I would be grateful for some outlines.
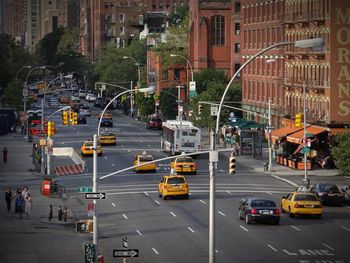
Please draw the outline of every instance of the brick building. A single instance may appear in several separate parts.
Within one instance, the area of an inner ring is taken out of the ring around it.
[[[232,76],[240,66],[241,49],[240,38],[241,33],[240,26],[241,6],[240,1],[227,0],[225,1],[204,1],[190,0],[189,7],[189,59],[195,71],[210,68],[226,71],[228,77]]]
[[[26,7],[23,1],[17,1],[14,0],[10,1],[4,1],[3,5],[4,25],[4,33],[5,33],[12,36],[18,44],[23,44],[24,42],[24,18]]]

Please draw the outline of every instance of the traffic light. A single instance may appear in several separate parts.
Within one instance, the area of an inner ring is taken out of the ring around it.
[[[297,113],[295,116],[295,124],[296,128],[301,128],[302,126],[303,118],[303,114],[301,113]]]
[[[73,120],[72,125],[77,125],[78,123],[78,116],[77,112],[73,112]]]
[[[67,111],[63,111],[62,116],[63,121],[63,125],[68,125],[68,112]]]
[[[55,130],[54,126],[54,122],[49,121],[48,124],[48,130],[47,128],[48,136],[50,137],[54,135],[55,133],[54,128]]]
[[[198,104],[198,115],[201,115],[202,109],[202,105],[200,104]]]
[[[71,126],[72,125],[75,125],[73,124],[74,120],[74,112],[73,111],[69,111],[69,117]]]
[[[236,157],[232,152],[229,158],[229,174],[235,174],[236,164]]]

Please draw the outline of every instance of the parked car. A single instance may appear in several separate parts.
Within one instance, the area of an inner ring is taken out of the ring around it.
[[[87,106],[83,106],[79,108],[79,114],[83,116],[91,116],[91,112],[89,107]]]
[[[158,185],[158,189],[159,197],[162,197],[164,201],[167,198],[171,196],[182,196],[186,199],[190,198],[189,197],[189,187],[187,181],[185,177],[181,175],[168,175],[162,177],[161,180]]]
[[[323,204],[326,205],[342,205],[344,201],[344,195],[337,186],[338,185],[333,184],[321,183],[317,183],[311,187],[310,192],[315,193]]]
[[[81,98],[85,98],[87,94],[85,90],[79,90],[79,97]]]
[[[276,207],[276,203],[272,200],[263,198],[247,198],[249,199],[244,199],[240,202],[238,210],[239,219],[244,219],[247,225],[253,222],[267,222],[278,225],[280,221],[280,209]]]
[[[162,119],[158,116],[151,116],[147,121],[146,125],[147,129],[162,129]]]
[[[91,102],[95,102],[97,98],[94,94],[90,93],[88,93],[85,98],[87,100],[85,101]]]
[[[281,204],[281,212],[288,212],[290,217],[294,217],[296,215],[313,215],[318,218],[322,217],[323,210],[322,205],[316,194],[307,192],[292,192],[287,195],[282,197]]]

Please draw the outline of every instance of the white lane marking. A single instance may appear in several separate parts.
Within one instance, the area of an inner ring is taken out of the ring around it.
[[[350,229],[344,226],[342,226],[340,227],[350,232]]]
[[[229,194],[231,194],[231,192],[229,191],[225,191]]]
[[[62,142],[60,143],[64,144],[66,143]]]
[[[196,232],[190,227],[187,228],[193,233]]]
[[[265,192],[270,195],[274,195],[270,192],[269,191]]]
[[[291,225],[291,227],[298,231],[302,231],[300,229],[293,225]]]
[[[160,152],[160,150],[157,150],[157,152]]]
[[[114,167],[116,165],[113,163],[110,164]]]
[[[346,178],[350,179],[350,177],[348,176],[343,176]]]
[[[143,143],[143,141],[141,140],[138,142]]]
[[[241,225],[240,224],[240,228],[241,228],[248,232],[248,229],[247,229]]]
[[[226,172],[222,169],[220,169],[220,172]]]
[[[104,156],[104,159],[107,159],[107,156]]]
[[[124,147],[123,143],[121,146],[122,147]]]
[[[350,206],[345,206],[345,207],[350,209]]]
[[[132,152],[130,151],[132,150],[128,150],[128,153]]]
[[[125,219],[128,219],[128,217],[124,214],[122,214]]]
[[[169,213],[174,216],[175,218],[176,216],[176,214],[172,212]]]
[[[146,192],[143,193],[147,196],[148,196],[150,195]]]
[[[199,201],[204,204],[206,204],[206,202],[200,199]]]
[[[269,244],[267,244],[267,246],[276,252],[279,251],[271,245]]]
[[[141,236],[142,236],[142,233],[138,230],[136,230],[137,233]]]
[[[223,216],[226,216],[223,212],[219,211],[217,212]]]
[[[151,145],[146,145],[149,147],[151,147]]]
[[[295,187],[298,187],[299,185],[287,179],[285,179],[275,175],[269,175],[275,178],[283,181]]]
[[[215,249],[215,253],[219,253],[219,251]]]
[[[160,206],[160,202],[156,200],[155,199],[155,203],[159,204]]]
[[[333,251],[336,250],[334,249],[328,245],[324,243],[323,246],[324,246]]]
[[[151,249],[153,250],[155,254],[159,255],[159,252],[154,248]]]
[[[116,204],[112,202],[112,206],[116,207]]]

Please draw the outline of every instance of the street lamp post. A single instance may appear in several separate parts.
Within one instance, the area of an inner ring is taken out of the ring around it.
[[[220,115],[223,104],[223,102],[227,92],[233,81],[247,65],[260,55],[272,49],[277,47],[289,45],[293,45],[296,47],[303,48],[320,47],[324,45],[324,38],[314,38],[316,39],[311,39],[295,41],[291,42],[281,42],[270,46],[260,51],[256,54],[251,57],[238,69],[229,82],[222,96],[219,107],[217,115],[216,123],[216,127],[215,134],[213,131],[210,137],[211,141],[210,146],[209,162],[210,180],[210,195],[209,224],[209,263],[215,263],[215,170],[213,169],[214,165],[217,160],[218,152],[216,148],[216,134],[218,136]]]
[[[33,68],[29,65],[25,66],[22,66],[17,72],[16,76],[16,80],[18,80],[19,74],[21,70],[25,69],[29,69]]]
[[[170,54],[170,57],[180,57],[186,60],[186,61],[190,68],[191,72],[191,80],[193,83],[193,69],[191,64],[189,60],[185,57],[179,54]]]
[[[42,113],[41,120],[41,132],[45,131],[44,130],[44,104],[46,92],[51,85],[58,79],[61,79],[62,77],[62,75],[51,80],[45,88],[43,93],[43,97],[41,101],[41,115]],[[43,177],[45,173],[44,158],[44,147],[42,147],[41,156],[41,174]],[[63,77],[64,78],[72,79],[72,75],[68,75]]]
[[[303,87],[303,122],[304,140],[304,146],[305,148],[307,143],[307,139],[306,118],[306,85],[304,80]],[[308,189],[310,186],[310,181],[308,178],[307,159],[307,153],[305,149],[304,150],[304,177],[303,182],[304,180],[304,184]]]

